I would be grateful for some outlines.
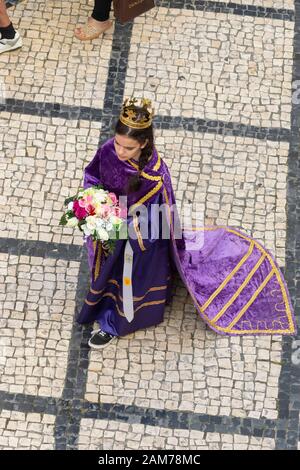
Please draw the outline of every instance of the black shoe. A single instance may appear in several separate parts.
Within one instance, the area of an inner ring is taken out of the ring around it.
[[[96,349],[101,349],[107,346],[113,342],[116,338],[116,336],[113,336],[105,332],[100,329],[100,330],[93,331],[92,336],[88,342],[88,344],[91,348]]]

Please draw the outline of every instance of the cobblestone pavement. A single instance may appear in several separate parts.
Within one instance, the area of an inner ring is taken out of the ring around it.
[[[99,143],[108,138],[124,95],[143,94],[156,102],[157,148],[170,167],[178,201],[195,200],[212,223],[241,227],[266,245],[276,256],[286,275],[294,306],[299,302],[299,272],[296,261],[300,259],[299,203],[300,175],[298,161],[300,100],[298,91],[300,76],[300,0],[238,0],[234,3],[193,0],[160,0],[158,8],[124,26],[115,23],[114,31],[91,43],[80,43],[72,36],[75,24],[84,22],[91,9],[92,1],[29,0],[21,2],[10,1],[12,18],[24,38],[23,49],[0,56],[1,78],[0,129],[1,179],[0,297],[2,309],[0,323],[0,449],[299,449],[300,369],[297,338],[279,337],[222,337],[209,330],[199,318],[180,280],[176,281],[173,304],[167,308],[164,324],[120,339],[102,352],[90,352],[86,344],[91,330],[73,323],[83,301],[88,279],[86,257],[80,236],[72,230],[57,226],[65,197],[74,193],[81,181],[83,168],[92,158]]]

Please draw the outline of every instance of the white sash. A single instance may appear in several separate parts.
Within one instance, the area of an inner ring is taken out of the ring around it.
[[[129,241],[126,242],[124,257],[123,280],[123,307],[124,313],[126,318],[129,323],[134,319],[133,294],[132,287],[132,277],[133,255],[133,251]]]

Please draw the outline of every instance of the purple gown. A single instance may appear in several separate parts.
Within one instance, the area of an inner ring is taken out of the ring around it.
[[[87,242],[91,275],[91,286],[77,321],[82,324],[98,321],[105,332],[118,336],[126,335],[140,329],[155,325],[163,321],[164,307],[170,295],[171,263],[175,265],[187,289],[200,316],[216,333],[224,335],[295,334],[296,330],[294,315],[286,284],[276,262],[270,253],[257,241],[233,228],[227,227],[205,227],[198,229],[184,231],[182,240],[175,239],[175,228],[171,208],[175,206],[175,200],[168,168],[155,150],[152,157],[143,170],[141,188],[136,192],[128,196],[128,207],[135,208],[142,204],[150,211],[152,205],[164,203],[170,209],[171,231],[171,240],[146,238],[129,239],[133,254],[132,282],[134,313],[134,321],[128,322],[123,312],[123,277],[124,255],[126,240],[119,240],[113,254],[105,258],[99,243]],[[85,170],[84,187],[100,184],[118,196],[125,195],[125,188],[130,176],[136,174],[137,166],[133,161],[122,162],[118,159],[114,147],[114,139],[110,139],[97,152],[94,158]],[[134,223],[129,216],[128,224]]]

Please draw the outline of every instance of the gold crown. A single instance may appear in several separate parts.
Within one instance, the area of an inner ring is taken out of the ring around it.
[[[152,104],[150,100],[143,98],[140,101],[140,105],[137,105],[138,99],[134,98],[127,99],[123,102],[121,113],[119,118],[122,123],[131,128],[136,129],[145,129],[151,126],[154,114],[154,110]],[[145,115],[138,120],[139,110],[137,109],[138,107],[143,109],[145,111]]]

